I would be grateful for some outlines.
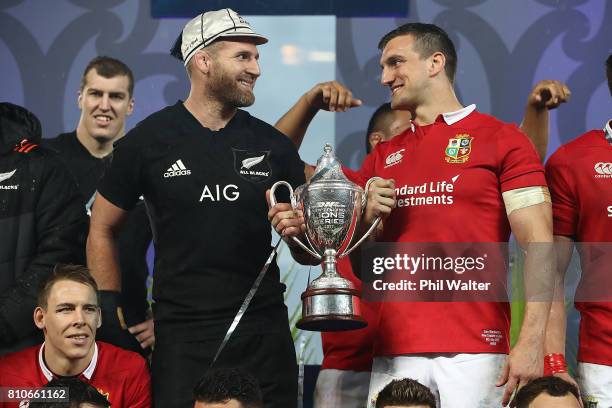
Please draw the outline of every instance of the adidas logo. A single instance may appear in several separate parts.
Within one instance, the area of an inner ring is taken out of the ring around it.
[[[189,175],[191,174],[191,171],[186,168],[182,161],[182,160],[179,159],[169,168],[167,170],[164,174],[164,178],[168,178],[173,177]]]

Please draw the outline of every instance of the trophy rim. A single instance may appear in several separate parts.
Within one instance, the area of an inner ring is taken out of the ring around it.
[[[331,188],[336,189],[340,189],[351,190],[359,192],[365,191],[358,185],[349,181],[335,180],[320,180],[310,183],[307,188],[309,190],[330,189]]]

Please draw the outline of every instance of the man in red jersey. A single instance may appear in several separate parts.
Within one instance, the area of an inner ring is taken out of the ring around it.
[[[545,166],[553,204],[554,226],[554,236],[557,252],[559,292],[552,305],[547,329],[545,370],[571,382],[564,359],[566,319],[562,282],[573,252],[574,242],[582,243],[579,248],[582,273],[581,282],[575,297],[576,306],[581,316],[579,335],[578,366],[578,378],[583,395],[603,407],[612,406],[612,305],[607,281],[612,260],[610,244],[603,244],[612,242],[612,120],[605,123],[602,130],[591,130],[559,148],[550,158]],[[612,54],[606,60],[606,70],[609,89],[612,96]]]
[[[82,380],[94,386],[101,394],[105,395],[114,407],[150,407],[150,379],[145,360],[138,354],[101,342],[95,342],[95,334],[101,323],[97,294],[97,285],[85,267],[72,265],[58,265],[45,285],[39,293],[38,305],[34,311],[34,324],[43,331],[45,340],[44,344],[0,357],[0,386],[12,388],[20,387],[35,388],[42,387],[54,378],[78,376]],[[0,407],[18,407],[20,402],[0,402]]]
[[[369,378],[372,362],[372,345],[375,334],[374,304],[362,300],[362,312],[369,324],[366,328],[350,332],[322,333],[322,342],[324,357],[315,390],[315,407],[351,407],[365,404],[368,392]],[[320,109],[338,112],[342,112],[354,107],[361,106],[361,101],[354,98],[350,91],[334,80],[317,85],[303,95],[290,110],[274,126],[287,135],[299,149],[303,140],[306,130],[314,116]],[[570,93],[566,86],[558,81],[544,80],[537,83],[528,96],[521,128],[529,137],[537,148],[541,158],[545,157],[548,138],[548,110],[553,109],[568,100]],[[386,103],[380,106],[371,117],[366,134],[366,152],[369,154],[379,142],[387,141],[403,132],[410,127],[410,114],[405,111],[391,109],[390,103]],[[340,272],[360,289],[361,281],[355,277],[347,259],[340,259],[338,267]],[[305,172],[308,180],[314,167],[305,164]],[[359,175],[345,168],[348,176],[358,181]]]
[[[507,242],[511,227],[519,242],[527,251],[526,278],[534,278],[534,263],[543,282],[552,284],[552,256],[550,245],[543,251],[534,251],[533,243],[550,243],[552,239],[551,210],[542,166],[534,147],[517,128],[475,111],[475,106],[462,107],[452,89],[457,60],[454,46],[444,31],[433,25],[411,23],[391,32],[381,40],[383,81],[392,91],[392,108],[410,111],[414,124],[412,129],[379,146],[366,160],[360,172],[364,180],[376,175],[387,179],[372,183],[364,219],[366,228],[378,216],[384,217],[384,229],[378,240],[391,242]],[[371,400],[394,377],[413,377],[433,390],[442,406],[464,407],[491,406],[507,403],[513,390],[542,373],[543,333],[551,300],[544,296],[541,302],[528,302],[520,337],[505,364],[509,346],[509,310],[506,302],[423,303],[413,302],[385,302],[381,307],[370,391]],[[299,233],[299,219],[277,214],[268,215],[285,236]],[[426,185],[437,182],[453,186],[453,193],[443,197],[433,191],[414,193],[407,187]],[[396,190],[398,208],[390,213],[396,202]],[[505,391],[495,385],[500,386],[507,383]]]

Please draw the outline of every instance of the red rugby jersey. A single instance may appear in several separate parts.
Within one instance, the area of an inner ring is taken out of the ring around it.
[[[150,384],[150,375],[145,361],[139,354],[119,348],[108,343],[96,342],[96,349],[89,365],[79,377],[96,388],[101,394],[105,395],[111,404],[112,408],[147,408],[151,407]],[[0,387],[26,387],[39,388],[44,386],[55,376],[46,366],[43,357],[44,344],[0,357]],[[0,402],[0,408],[5,408],[19,407],[19,403]]]
[[[508,242],[510,229],[501,192],[525,187],[546,185],[543,168],[533,145],[518,128],[476,111],[473,104],[459,111],[440,115],[433,124],[425,126],[416,125],[387,142],[379,143],[374,152],[367,157],[360,172],[365,179],[376,176],[395,179],[398,204],[385,223],[383,236],[378,241],[395,242]],[[509,349],[508,337],[510,318],[508,302],[382,302],[374,355],[379,356],[421,353],[507,353]],[[409,187],[425,185],[428,191],[408,194]],[[446,183],[446,192],[438,189],[442,182]]]
[[[612,242],[612,145],[605,137],[605,132],[601,130],[593,130],[560,147],[550,158],[546,165],[546,174],[553,202],[554,226],[554,234],[569,237],[575,241],[585,243]],[[612,302],[595,301],[603,299],[593,289],[599,287],[609,292],[610,267],[612,259],[608,248],[604,248],[603,254],[592,245],[586,244],[581,251],[581,262],[583,273],[577,295],[576,307],[581,313],[578,360],[584,362],[612,365]],[[606,129],[612,135],[609,122]]]
[[[376,308],[376,303],[365,302],[362,298],[361,303],[361,309],[362,317],[368,322],[368,326],[364,328],[356,330],[336,332],[325,332],[321,333],[323,356],[322,369],[332,369],[358,371],[371,371],[372,361],[373,343],[376,332],[377,315]],[[353,274],[349,258],[346,257],[339,260],[338,265],[338,270],[341,275],[352,282],[359,291],[361,291],[361,281]]]

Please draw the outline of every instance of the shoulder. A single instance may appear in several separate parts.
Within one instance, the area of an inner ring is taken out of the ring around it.
[[[23,350],[5,355],[0,357],[0,377],[3,381],[3,385],[14,382],[20,379],[27,380],[31,377],[35,378],[38,370],[38,352],[40,348],[40,344]]]
[[[604,133],[603,130],[590,130],[563,145],[564,149],[569,152],[578,150],[591,148],[600,145],[604,137]]]
[[[468,128],[480,129],[485,131],[484,133],[492,136],[503,137],[512,134],[525,136],[524,135],[516,124],[507,123],[493,116],[476,111],[473,111],[467,118]]]
[[[183,115],[179,106],[180,102],[177,102],[177,104],[165,107],[165,108],[150,115],[138,123],[134,128],[127,132],[125,136],[116,141],[114,147],[131,148],[138,149],[150,145],[156,141],[163,138],[168,135],[176,135],[183,125]]]
[[[130,377],[145,373],[148,374],[146,362],[140,354],[127,350],[121,348],[108,343],[98,341],[99,359],[100,368],[105,370],[105,375],[109,375],[109,371],[116,373],[124,372],[126,376]],[[134,381],[138,378],[134,377]]]
[[[63,133],[53,138],[46,138],[41,140],[41,146],[45,147],[49,149],[57,152],[61,152],[66,149],[72,140],[72,138],[76,138],[76,133],[74,130],[73,132]]]
[[[296,150],[296,148],[286,135],[285,135],[273,126],[243,110],[238,110],[237,113],[241,127],[249,128],[259,138],[269,143],[274,147],[285,149],[291,149]]]

